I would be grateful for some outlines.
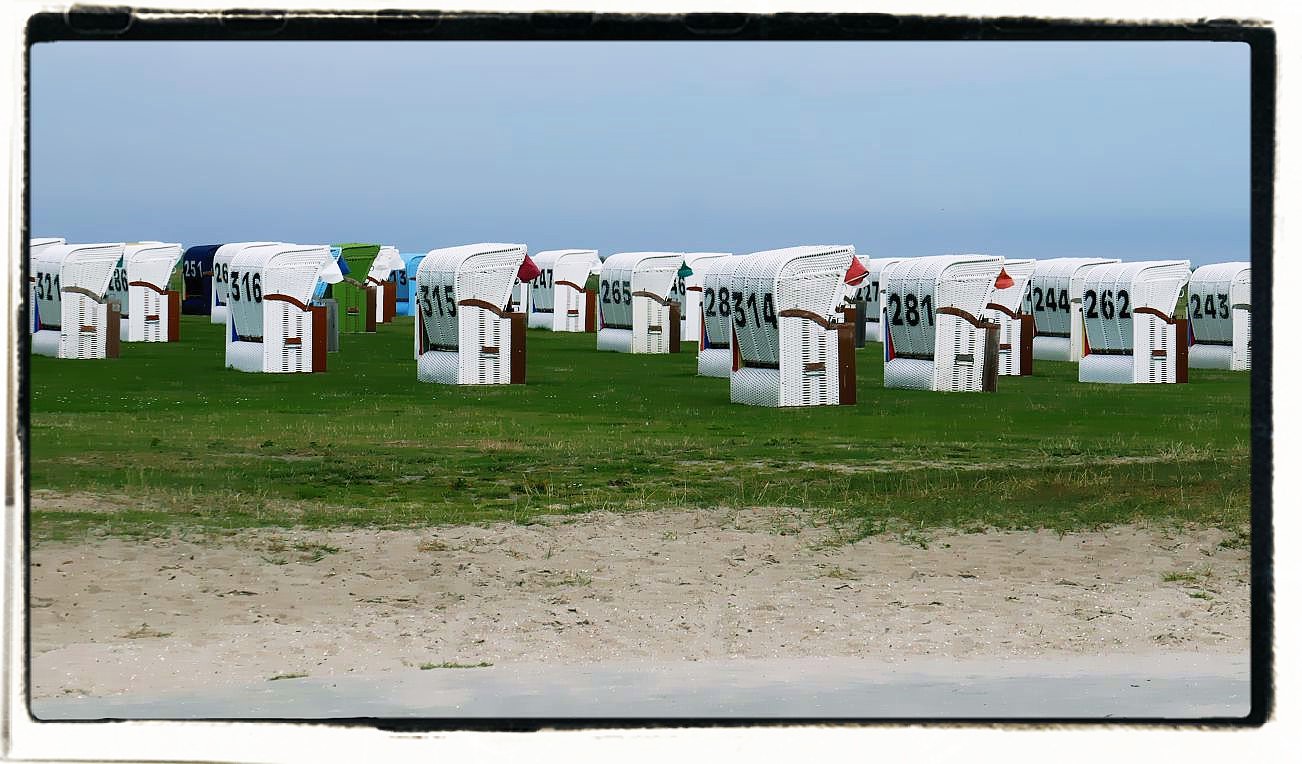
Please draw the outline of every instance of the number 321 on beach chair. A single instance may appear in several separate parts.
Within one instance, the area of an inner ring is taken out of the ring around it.
[[[527,282],[537,277],[540,271],[528,257],[526,245],[485,243],[431,250],[420,263],[414,284],[418,315],[415,324],[415,345],[418,381],[430,383],[476,385],[491,384],[522,384],[525,380],[525,313],[509,310],[516,280]]]
[[[769,406],[847,405],[855,403],[854,343],[853,324],[834,322],[835,309],[854,255],[854,247],[834,245],[794,247],[748,254],[737,261],[728,290],[734,364],[730,377],[730,399],[736,403]]]
[[[1175,316],[1180,296],[1190,277],[1189,262],[1172,260],[1108,264],[1092,269],[1085,279],[1082,306],[1085,334],[1078,379],[1082,382],[1115,383],[1187,383],[1188,353],[1186,320]]]
[[[31,350],[35,353],[59,358],[100,359],[119,356],[120,328],[120,302],[109,299],[110,284],[118,272],[124,250],[123,243],[72,244],[37,241],[32,248],[30,268],[32,283],[33,308]]]
[[[884,385],[888,387],[953,392],[994,391],[996,386],[999,337],[998,325],[984,317],[1004,265],[1002,257],[972,254],[909,258],[886,268],[881,276],[882,312],[880,320],[884,338]]]

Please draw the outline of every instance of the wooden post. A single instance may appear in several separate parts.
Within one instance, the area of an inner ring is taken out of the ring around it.
[[[396,289],[397,285],[393,282],[385,281],[380,287],[383,291],[385,323],[391,322],[396,315],[397,310]]]
[[[510,342],[509,361],[510,365],[509,384],[524,384],[526,379],[526,365],[527,361],[526,348],[526,314],[517,310],[506,314],[510,322]]]
[[[985,342],[985,352],[983,360],[983,367],[982,392],[995,392],[997,384],[998,372],[999,338],[999,326],[991,322],[980,325],[986,333]]]
[[[167,342],[178,342],[180,333],[181,297],[180,292],[173,290],[165,292],[168,308]]]
[[[681,352],[681,309],[680,304],[676,301],[669,301],[669,353],[677,353]]]
[[[311,355],[312,359],[312,372],[325,372],[327,362],[328,336],[327,307],[319,305],[313,305],[310,309],[311,315],[312,337]]]
[[[1176,383],[1187,383],[1189,365],[1188,318],[1176,319],[1175,325],[1176,339],[1175,356],[1176,366],[1175,371]]]
[[[585,290],[584,293],[585,304],[584,333],[593,333],[597,331],[596,323],[597,317],[597,293],[592,290]]]
[[[121,305],[115,301],[111,301],[106,304],[106,358],[118,358],[120,355]]]
[[[856,329],[856,325],[851,314],[856,309],[848,308],[846,320],[836,326],[838,349],[838,371],[839,405],[853,405],[857,403]]]
[[[364,330],[368,333],[372,333],[376,332],[377,294],[376,287],[372,286],[365,286],[366,295],[365,320]]]
[[[1033,315],[1020,315],[1020,330],[1021,345],[1020,350],[1020,375],[1025,376],[1033,375],[1033,341],[1035,334],[1035,324]]]

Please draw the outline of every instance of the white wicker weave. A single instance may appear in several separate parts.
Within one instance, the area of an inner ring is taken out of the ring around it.
[[[1081,355],[1084,334],[1081,307],[1085,278],[1091,270],[1099,266],[1119,262],[1114,258],[1051,258],[1038,261],[1027,292],[1024,310],[1034,317],[1036,333],[1033,343],[1033,358],[1044,360],[1078,362]]]
[[[386,312],[386,301],[384,297],[386,290],[396,289],[396,285],[391,285],[390,278],[391,274],[405,268],[405,263],[398,249],[392,246],[382,244],[365,277],[365,285],[376,288],[376,324],[391,322],[394,317]]]
[[[287,373],[313,372],[313,347],[325,339],[315,336],[310,301],[324,269],[334,261],[329,246],[274,243],[245,246],[229,261],[226,280],[228,284],[227,301],[226,366],[248,372]]]
[[[987,376],[986,357],[996,349],[989,346],[988,323],[983,318],[1003,262],[1002,257],[969,254],[912,258],[890,265],[882,274],[880,319],[884,334],[884,385],[888,387],[954,392],[993,390],[995,379]]]
[[[33,265],[39,253],[48,247],[65,244],[66,240],[62,238],[43,237],[29,239],[28,258],[28,286],[27,303],[29,307],[28,314],[28,334],[35,333],[39,327],[39,313],[36,303],[36,290],[38,285]]]
[[[771,406],[839,405],[839,348],[834,309],[855,249],[850,244],[788,247],[746,255],[733,270],[729,290],[732,330],[740,366],[730,374],[730,398],[735,403]]]
[[[906,259],[897,257],[872,257],[862,261],[869,272],[858,292],[859,296],[865,303],[865,340],[871,342],[881,342],[883,337],[880,324],[881,302],[880,297],[881,293],[882,275],[888,267]]]
[[[1082,302],[1085,337],[1079,368],[1079,380],[1083,382],[1126,383],[1176,383],[1177,377],[1177,333],[1174,313],[1181,293],[1190,277],[1188,260],[1113,263],[1092,268],[1084,278]]]
[[[256,247],[279,243],[277,242],[241,242],[225,244],[219,247],[214,254],[213,263],[211,306],[210,319],[212,323],[227,324],[227,303],[229,292],[229,279],[230,261],[244,249],[248,247]]]
[[[597,250],[564,250],[554,258],[547,281],[552,288],[552,332],[584,332],[589,316],[586,283],[591,273],[600,273],[601,263]]]
[[[446,384],[509,384],[511,380],[511,359],[512,329],[508,310],[519,270],[527,254],[527,246],[520,244],[483,243],[431,250],[421,262],[415,280],[418,309],[414,338],[417,352],[417,377],[419,381]]]
[[[1194,368],[1233,370],[1246,370],[1251,368],[1251,264],[1247,262],[1230,262],[1201,266],[1194,271],[1188,284],[1188,313],[1190,337],[1189,365]]]
[[[32,336],[32,352],[62,358],[97,359],[106,357],[108,342],[109,302],[107,298],[109,286],[121,261],[124,247],[122,243],[100,244],[65,244],[44,245],[32,257],[31,270],[34,281],[34,310],[38,324]]]
[[[670,344],[669,299],[677,273],[684,260],[683,253],[655,252],[631,252],[611,255],[602,264],[598,301],[600,321],[597,336],[597,349],[621,352],[658,354],[668,353]]]
[[[182,257],[181,244],[154,242],[132,242],[125,244],[123,258],[128,289],[128,305],[123,309],[125,330],[122,335],[127,342],[168,342],[168,327],[171,309],[168,293],[171,277]]]
[[[1022,317],[1030,280],[1036,269],[1036,261],[1032,259],[1014,259],[1004,258],[1003,270],[1012,280],[1011,286],[1000,289],[997,281],[983,317],[999,327],[998,375],[1019,376],[1031,370],[1022,368]]]
[[[678,301],[680,305],[680,330],[682,341],[699,342],[701,328],[701,312],[703,289],[701,270],[711,262],[728,257],[731,253],[691,252],[684,254],[684,262],[694,272],[686,278],[676,275],[670,293],[670,299]]]
[[[731,286],[734,273],[748,255],[737,255],[730,257],[710,259],[697,273],[701,276],[701,331],[698,349],[698,375],[723,378],[731,377],[733,362],[732,339]]]

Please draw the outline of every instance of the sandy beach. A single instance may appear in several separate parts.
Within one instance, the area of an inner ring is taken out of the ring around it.
[[[1249,554],[1240,544],[1220,545],[1231,534],[1213,529],[1173,531],[1126,526],[1084,533],[937,531],[906,542],[891,533],[839,545],[833,531],[794,509],[668,511],[550,518],[540,524],[410,530],[248,531],[222,538],[43,542],[31,548],[31,679],[34,699],[99,697],[241,687],[281,677],[371,677],[460,667],[749,659],[860,658],[887,664],[912,660],[1036,659],[1191,654],[1247,658]]]

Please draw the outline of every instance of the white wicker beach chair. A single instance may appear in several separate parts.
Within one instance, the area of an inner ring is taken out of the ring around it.
[[[596,331],[596,293],[586,290],[587,280],[592,273],[600,273],[601,263],[597,250],[565,250],[556,255],[545,275],[551,288],[552,320],[551,331],[580,333]],[[538,283],[544,277],[540,277],[532,283]],[[536,289],[531,295],[531,299],[538,293]]]
[[[696,252],[684,253],[684,261],[693,274],[686,277],[676,275],[670,294],[670,299],[680,303],[680,336],[683,341],[699,342],[701,331],[701,311],[703,296],[703,284],[701,272],[711,262],[728,257],[732,253]]]
[[[950,392],[994,391],[997,375],[998,327],[983,317],[1003,262],[1002,257],[971,254],[910,258],[885,268],[882,278],[881,325],[884,331],[884,386]]]
[[[527,328],[552,328],[554,321],[554,300],[555,262],[560,255],[575,250],[545,250],[530,256],[541,273],[535,280],[523,285],[528,294]]]
[[[1004,258],[1001,278],[997,278],[984,317],[998,326],[998,350],[997,373],[1004,376],[1019,376],[1032,374],[1032,348],[1034,333],[1034,318],[1023,310],[1030,279],[1036,270],[1036,261],[1032,259],[1014,259]],[[1006,283],[1000,280],[1005,273],[1007,277]]]
[[[732,402],[768,406],[806,406],[854,403],[853,326],[836,322],[835,306],[855,249],[850,245],[825,246],[802,246],[759,252],[745,256],[733,270],[729,295],[735,363],[730,375],[730,395]]]
[[[525,376],[525,313],[509,309],[517,276],[527,254],[527,246],[520,244],[482,243],[431,250],[419,264],[415,284],[418,309],[414,338],[417,361],[417,377],[420,382],[470,385],[523,383]]]
[[[65,244],[66,240],[62,238],[44,237],[29,239],[28,258],[28,288],[27,303],[29,307],[28,312],[28,334],[35,333],[38,329],[38,312],[36,302],[36,291],[38,284],[35,276],[34,263],[39,253],[48,247]]]
[[[722,378],[730,378],[734,364],[732,341],[732,306],[731,287],[734,274],[748,255],[736,255],[730,257],[710,259],[698,272],[701,277],[701,331],[698,349],[698,375]]]
[[[326,370],[326,315],[324,307],[310,304],[324,269],[335,263],[329,245],[271,244],[245,245],[229,262],[225,275],[228,286],[227,301],[226,366],[248,372],[287,373],[307,373]]]
[[[31,352],[62,358],[95,359],[117,356],[121,325],[120,316],[121,303],[108,299],[110,281],[115,279],[125,247],[122,243],[99,244],[77,244],[55,243],[44,245],[32,255],[31,267],[33,295],[34,331],[31,337]]]
[[[183,252],[180,244],[156,242],[131,242],[125,244],[123,258],[128,289],[127,302],[123,310],[125,325],[124,339],[129,342],[166,342],[179,340],[180,292],[169,289],[172,275],[181,259]]]
[[[227,303],[229,295],[229,280],[230,262],[244,249],[250,247],[259,247],[279,242],[239,242],[224,244],[214,253],[212,271],[212,293],[210,319],[212,323],[226,324],[228,311]]]
[[[1194,271],[1188,284],[1189,366],[1196,368],[1234,370],[1247,370],[1251,368],[1251,264],[1247,262],[1230,262],[1201,266]]]
[[[602,263],[598,300],[600,321],[597,333],[597,350],[650,354],[677,352],[681,324],[679,320],[671,321],[671,314],[682,308],[672,310],[670,296],[679,269],[684,261],[683,253],[653,252],[631,252],[612,255]]]
[[[865,304],[865,340],[871,342],[881,342],[883,337],[880,320],[881,308],[881,282],[882,274],[888,267],[905,259],[897,257],[872,257],[867,259],[861,258],[870,272],[859,290],[859,296]]]
[[[1032,354],[1034,359],[1075,362],[1080,361],[1084,334],[1081,306],[1085,278],[1092,269],[1119,261],[1113,258],[1051,258],[1037,261],[1026,295],[1023,312],[1034,316],[1035,336],[1032,343]]]
[[[1079,380],[1085,382],[1118,383],[1181,383],[1187,381],[1187,327],[1184,319],[1176,319],[1175,312],[1180,296],[1190,277],[1188,260],[1113,263],[1092,268],[1084,279],[1082,302],[1085,336],[1079,368]]]
[[[371,265],[364,282],[367,286],[373,286],[376,291],[376,324],[391,322],[397,312],[397,286],[389,277],[396,271],[402,271],[405,267],[405,262],[398,249],[392,246],[382,245]]]

